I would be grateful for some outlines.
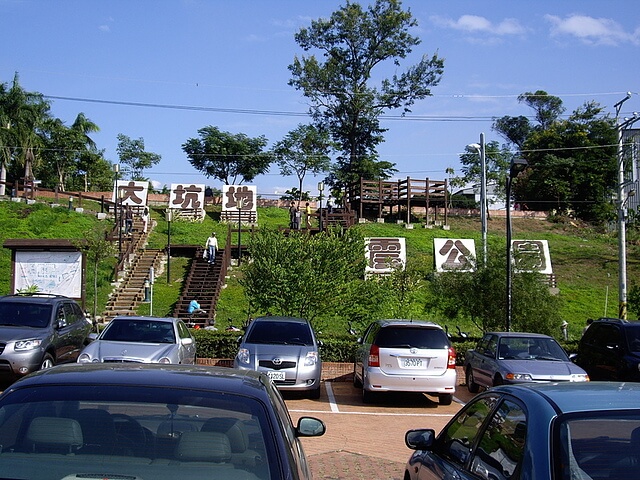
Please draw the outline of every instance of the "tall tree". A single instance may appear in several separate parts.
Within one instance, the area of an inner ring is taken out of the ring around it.
[[[244,134],[235,134],[224,132],[213,126],[208,126],[198,130],[199,138],[188,139],[181,147],[187,155],[192,166],[209,178],[215,178],[227,184],[235,184],[239,179],[241,183],[250,182],[258,175],[266,173],[272,161],[272,155],[263,151],[267,144],[267,139],[263,136],[252,138]]]
[[[389,78],[383,78],[376,87],[372,78],[379,78],[386,65],[392,65],[396,70],[400,70],[400,60],[404,60],[421,41],[408,32],[418,24],[409,10],[403,11],[400,0],[377,0],[365,10],[359,4],[349,1],[329,18],[312,21],[310,28],[302,28],[295,36],[295,40],[305,52],[319,51],[321,57],[312,54],[295,58],[289,69],[292,75],[289,84],[302,92],[311,102],[310,112],[317,123],[328,129],[342,154],[338,159],[338,164],[328,179],[335,193],[361,176],[368,179],[388,178],[395,170],[391,162],[379,161],[376,149],[383,140],[384,129],[380,126],[379,117],[386,111],[400,108],[407,113],[415,101],[431,96],[429,87],[437,85],[443,72],[444,61],[437,56],[423,56],[418,63]]]
[[[117,134],[118,142],[117,151],[119,156],[120,162],[126,166],[131,180],[138,181],[143,181],[147,180],[143,175],[143,171],[159,163],[161,159],[161,155],[154,153],[145,151],[144,140],[141,138],[134,140],[123,134]]]
[[[500,146],[497,141],[490,141],[485,146],[486,176],[487,184],[497,186],[496,192],[504,191],[506,183],[506,179],[509,169],[510,161],[513,155],[509,149],[505,146]],[[461,171],[461,175],[452,179],[451,182],[454,186],[462,187],[470,183],[479,184],[481,180],[481,163],[480,154],[474,149],[467,147],[466,152],[460,155]]]
[[[330,159],[328,155],[331,145],[328,132],[320,129],[313,125],[301,125],[287,134],[284,139],[276,143],[272,150],[282,175],[287,176],[295,174],[299,181],[298,191],[300,196],[297,200],[302,201],[304,179],[308,173],[315,175],[328,171],[330,164]]]

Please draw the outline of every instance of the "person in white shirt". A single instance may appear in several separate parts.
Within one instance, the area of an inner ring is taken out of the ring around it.
[[[215,263],[215,257],[218,247],[218,243],[216,234],[214,231],[208,238],[205,245],[205,248],[207,252],[209,265]]]

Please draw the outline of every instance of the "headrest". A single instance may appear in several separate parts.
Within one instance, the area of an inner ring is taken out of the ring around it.
[[[229,418],[222,417],[218,418],[211,418],[207,420],[201,428],[201,431],[206,432],[218,432],[226,434],[229,439],[231,447],[233,453],[241,453],[248,449],[248,438],[243,426],[239,420],[234,418]]]
[[[179,442],[176,449],[176,459],[183,461],[193,461],[223,463],[231,461],[231,450],[228,437],[224,434],[217,432],[203,432],[184,432],[180,438]]]
[[[78,421],[69,418],[49,417],[36,417],[31,423],[27,432],[27,439],[35,444],[62,445],[67,445],[71,447],[80,447],[83,443],[83,437],[81,427]]]

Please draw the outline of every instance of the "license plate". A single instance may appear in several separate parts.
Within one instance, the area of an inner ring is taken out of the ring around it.
[[[285,374],[284,372],[274,371],[270,371],[268,372],[267,373],[268,377],[273,381],[284,381],[285,379]]]
[[[423,367],[423,360],[420,358],[403,358],[402,361],[402,366],[406,368],[419,368]]]

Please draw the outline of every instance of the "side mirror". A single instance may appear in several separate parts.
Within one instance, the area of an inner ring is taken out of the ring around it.
[[[296,436],[301,437],[310,437],[319,436],[323,435],[326,431],[326,427],[324,423],[320,420],[316,418],[312,417],[301,417],[298,421],[296,428]]]
[[[89,333],[88,337],[87,337],[90,342],[92,342],[96,340],[98,336],[98,334],[94,332],[90,332],[92,333]]]
[[[181,338],[180,340],[182,345],[190,345],[194,343],[193,339],[188,337],[189,338]]]
[[[416,429],[407,431],[405,435],[405,443],[407,447],[413,450],[430,450],[434,444],[435,436],[435,430],[431,429]]]

